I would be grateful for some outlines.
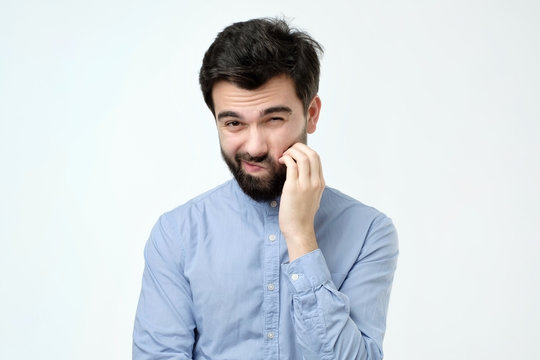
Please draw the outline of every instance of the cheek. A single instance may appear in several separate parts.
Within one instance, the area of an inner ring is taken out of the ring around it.
[[[270,155],[277,161],[283,154],[293,143],[289,143],[289,141],[285,140],[277,140],[272,144],[270,152]]]
[[[219,134],[219,140],[221,148],[226,154],[233,154],[237,152],[240,145],[240,143],[237,138],[229,136],[225,136],[221,134]]]

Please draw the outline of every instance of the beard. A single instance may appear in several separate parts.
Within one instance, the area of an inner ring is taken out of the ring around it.
[[[254,157],[245,152],[235,154],[234,158],[227,156],[221,147],[221,153],[224,160],[242,190],[249,196],[256,201],[270,201],[281,195],[284,184],[286,180],[286,175],[287,169],[285,165],[280,163],[267,153],[260,156]],[[246,161],[255,164],[259,165],[268,169],[268,174],[261,176],[253,176],[245,172],[242,166],[242,161]],[[298,142],[305,144],[307,143],[307,136],[305,128],[302,133],[289,147]]]

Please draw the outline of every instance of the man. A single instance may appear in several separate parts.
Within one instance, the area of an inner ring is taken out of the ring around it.
[[[390,218],[325,185],[318,154],[306,145],[307,135],[315,132],[322,103],[318,95],[320,45],[305,33],[290,28],[284,21],[273,19],[257,19],[231,25],[219,34],[204,56],[199,78],[204,98],[215,119],[223,157],[235,178],[160,217],[145,247],[146,264],[135,323],[133,351],[133,359],[381,359],[388,301],[398,252],[396,233]]]

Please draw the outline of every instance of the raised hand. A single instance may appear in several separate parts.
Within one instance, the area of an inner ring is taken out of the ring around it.
[[[281,197],[279,216],[279,225],[288,245],[289,258],[291,262],[301,256],[318,248],[314,227],[314,217],[319,207],[321,198],[325,185],[320,160],[317,153],[306,145],[301,143],[297,143],[284,152],[279,162],[287,166],[287,174]]]

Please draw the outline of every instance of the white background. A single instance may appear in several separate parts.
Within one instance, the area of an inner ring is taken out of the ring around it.
[[[130,359],[131,334],[143,267],[142,250],[152,225],[162,213],[230,178],[220,156],[213,120],[198,89],[198,72],[204,51],[221,29],[232,22],[262,16],[284,15],[325,45],[320,93],[324,104],[318,130],[308,141],[322,156],[327,183],[390,215],[399,230],[401,252],[390,304],[385,351],[388,360],[540,359],[540,285],[538,220],[540,216],[540,3],[536,1],[284,1],[60,1],[0,0],[0,277],[0,359]]]

